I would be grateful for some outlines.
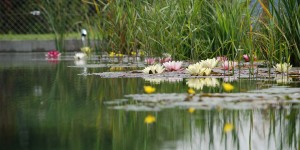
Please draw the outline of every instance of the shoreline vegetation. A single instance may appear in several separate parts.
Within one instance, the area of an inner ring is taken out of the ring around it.
[[[175,60],[201,60],[221,56],[226,56],[231,60],[240,61],[243,55],[247,54],[252,58],[256,57],[261,60],[267,60],[271,66],[277,63],[288,62],[295,66],[300,66],[300,45],[299,2],[296,0],[226,0],[222,1],[214,0],[188,0],[184,1],[178,0],[156,1],[152,0],[142,1],[118,0],[99,1],[91,0],[77,1],[79,2],[73,5],[61,0],[51,2],[42,1],[38,4],[42,14],[53,34],[46,34],[45,38],[53,38],[56,42],[56,47],[60,52],[64,51],[64,40],[70,38],[80,38],[80,34],[73,33],[82,28],[87,29],[87,45],[89,45],[89,40],[97,40],[106,43],[105,45],[97,44],[92,47],[96,52],[102,51],[120,53],[127,55],[133,52],[144,51],[148,57],[158,57],[165,53],[170,53]],[[70,16],[77,7],[81,15],[76,14],[71,19]],[[44,39],[35,35],[29,35],[22,38],[29,38]],[[12,35],[4,38],[17,38],[17,36]]]

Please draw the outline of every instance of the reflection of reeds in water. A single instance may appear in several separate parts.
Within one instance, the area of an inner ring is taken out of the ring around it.
[[[274,80],[275,80],[277,84],[288,84],[292,82],[293,80],[291,77],[283,75],[278,75],[280,76],[276,76]]]
[[[175,78],[177,77],[169,78],[145,78],[147,77],[143,78],[146,82],[154,83],[155,84],[159,84],[163,82],[165,82],[174,83],[183,81],[183,78]]]
[[[219,81],[215,78],[190,78],[192,79],[187,79],[186,85],[187,83],[188,87],[193,88],[198,90],[202,90],[204,86],[211,87],[218,87],[220,85]]]

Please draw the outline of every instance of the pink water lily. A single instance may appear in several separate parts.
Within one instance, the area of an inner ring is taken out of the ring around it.
[[[163,63],[163,65],[167,71],[176,71],[180,70],[183,62],[181,61],[171,61]]]
[[[159,62],[162,64],[166,62],[172,61],[172,58],[168,57],[167,58],[163,58],[159,59]]]
[[[243,57],[245,62],[249,62],[250,61],[250,57],[246,54],[244,54]]]
[[[60,57],[61,53],[56,50],[52,50],[48,52],[45,56],[48,58],[56,58]]]
[[[219,62],[223,61],[227,61],[229,59],[225,56],[219,56],[216,58]]]
[[[161,58],[160,57],[159,62],[162,64],[166,62],[172,61],[172,59],[171,54],[167,53],[164,53],[162,54],[163,58]]]
[[[145,60],[145,64],[149,65],[153,65],[155,62],[155,58],[146,58]]]
[[[251,58],[248,54],[244,54],[243,57],[243,58],[245,62],[249,62],[251,59],[249,58]],[[253,61],[257,61],[255,60],[257,59],[255,55],[252,55],[253,59]]]
[[[234,61],[224,61],[222,64],[222,69],[227,70],[231,70],[238,65],[238,63]]]

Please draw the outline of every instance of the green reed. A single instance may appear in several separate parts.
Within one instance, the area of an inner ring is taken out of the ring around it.
[[[262,55],[265,59],[269,61],[270,65],[276,62],[290,62],[295,65],[299,65],[300,52],[299,51],[300,30],[299,19],[300,16],[299,2],[295,0],[280,0],[277,2],[274,0],[270,0],[265,2],[259,2],[263,9],[263,15],[258,21],[259,26],[259,30],[256,32],[258,36],[256,36],[260,41],[256,41],[261,50]]]
[[[106,48],[109,51],[120,51],[125,54],[138,49],[146,51],[150,56],[155,55],[159,55],[164,52],[171,53],[175,58],[182,59],[202,59],[218,55],[229,55],[234,58],[236,50],[240,48],[245,48],[249,52],[252,48],[252,44],[249,40],[249,31],[251,23],[251,13],[248,7],[249,1],[242,2],[233,0],[221,1],[194,0],[182,1],[178,0],[156,1],[145,1],[141,2],[122,0],[117,0],[104,3],[95,1],[88,3],[94,5],[97,11],[97,16],[93,16],[94,22],[94,29],[108,44]]]
[[[65,47],[64,40],[68,33],[77,32],[78,32],[79,37],[80,35],[77,28],[77,31],[76,29],[76,24],[78,24],[78,22],[81,22],[86,10],[86,8],[82,7],[81,6],[79,10],[79,1],[76,1],[71,3],[68,1],[63,0],[51,1],[45,0],[47,1],[41,1],[40,0],[39,5],[49,24],[50,29],[54,34],[54,36],[56,47],[59,51],[64,51],[64,45]]]
[[[166,52],[171,54],[175,59],[192,60],[204,59],[222,55],[226,56],[233,60],[241,61],[241,54],[249,54],[253,63],[254,55],[261,59],[268,60],[270,68],[275,62],[291,61],[295,62],[300,59],[299,44],[300,35],[299,14],[299,3],[295,0],[290,1],[286,0],[279,0],[278,5],[272,0],[261,2],[257,2],[250,8],[250,0],[229,0],[219,1],[215,0],[211,1],[207,0],[188,0],[184,1],[180,0],[152,1],[154,0],[140,1],[119,0],[101,1],[91,0],[82,2],[95,9],[96,14],[85,16],[89,20],[88,25],[93,38],[102,42],[95,46],[105,51],[111,51],[129,54],[134,51],[144,50],[148,56],[158,56]],[[257,5],[263,5],[263,11],[260,16],[254,16],[254,10]]]
[[[299,24],[300,16],[300,2],[296,0],[279,0],[277,5],[274,0],[270,0],[271,7],[272,11],[271,11],[273,16],[276,20],[276,25],[277,23],[278,28],[277,32],[280,36],[279,40],[281,45],[278,47],[283,48],[288,51],[287,55],[289,55],[291,58],[292,63],[298,65],[300,64],[298,60],[300,59],[300,22]],[[283,43],[284,47],[281,47]]]

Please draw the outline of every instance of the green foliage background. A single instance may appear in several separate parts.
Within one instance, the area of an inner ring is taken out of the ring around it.
[[[88,39],[99,41],[95,46],[96,52],[107,51],[113,51],[128,54],[132,51],[144,50],[148,56],[158,56],[166,52],[172,54],[174,59],[189,60],[196,60],[209,58],[217,56],[225,55],[231,59],[239,60],[240,53],[244,54],[255,55],[260,59],[268,60],[270,66],[275,63],[282,62],[291,62],[295,65],[299,65],[300,55],[299,49],[300,37],[300,31],[299,18],[300,16],[299,1],[295,0],[260,0],[256,1],[246,0],[167,0],[163,1],[149,0],[144,1],[130,0],[86,0],[28,1],[25,4],[15,0],[9,1],[1,1],[1,9],[0,34],[6,34],[35,33],[40,34],[49,33],[53,33],[59,50],[63,51],[64,44],[63,42],[67,34],[76,32],[79,33],[81,28],[86,28],[88,31]],[[30,15],[30,10],[39,10],[42,14],[38,16]],[[37,25],[37,19],[39,19],[40,24]],[[26,30],[19,30],[22,26]],[[17,15],[23,11],[22,15]]]

